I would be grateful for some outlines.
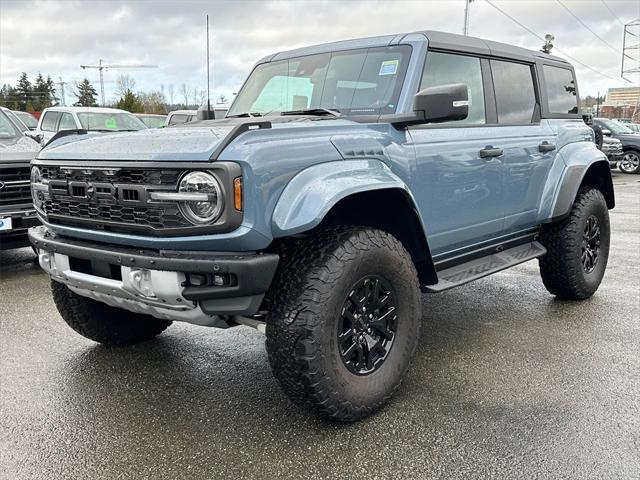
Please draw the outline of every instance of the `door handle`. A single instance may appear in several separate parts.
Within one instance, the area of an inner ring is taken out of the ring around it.
[[[484,148],[480,150],[479,154],[481,158],[488,158],[497,157],[503,155],[503,149],[488,145],[484,147]]]
[[[541,152],[541,153],[554,151],[556,148],[556,146],[546,141],[543,141],[539,146],[539,152]]]

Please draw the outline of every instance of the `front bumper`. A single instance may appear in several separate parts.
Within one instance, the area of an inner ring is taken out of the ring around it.
[[[28,228],[41,224],[33,207],[26,208],[18,208],[0,209],[0,218],[5,218],[10,217],[12,226],[11,230],[0,231],[0,250],[4,250],[29,246],[30,244],[27,233]]]
[[[274,254],[221,252],[149,250],[128,248],[56,236],[41,226],[29,229],[29,238],[32,244],[39,252],[40,265],[53,279],[66,285],[76,293],[116,307],[168,320],[184,321],[201,325],[222,326],[221,316],[250,316],[257,313],[277,269],[279,256]]]

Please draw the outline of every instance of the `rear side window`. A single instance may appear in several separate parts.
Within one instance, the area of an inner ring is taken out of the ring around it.
[[[76,125],[71,114],[69,113],[63,113],[58,127],[58,130],[71,130],[76,129]]]
[[[572,71],[568,69],[547,65],[543,65],[545,83],[549,112],[553,114],[577,114],[578,110],[576,84]]]
[[[499,124],[525,124],[532,123],[536,100],[531,67],[527,65],[503,61],[491,60],[491,67],[494,84]]]
[[[61,114],[58,112],[49,111],[44,114],[41,125],[41,129],[44,131],[48,131],[52,132],[56,130],[56,125]]]
[[[474,57],[429,51],[425,64],[420,90],[431,87],[450,84],[463,83],[467,85],[469,101],[469,113],[466,119],[449,123],[482,124],[486,123],[483,84],[480,59]]]

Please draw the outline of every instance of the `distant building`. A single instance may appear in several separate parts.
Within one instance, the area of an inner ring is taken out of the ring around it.
[[[640,116],[640,87],[623,87],[621,88],[610,88],[607,92],[605,101],[601,107],[600,111],[602,116],[613,118],[638,120]]]

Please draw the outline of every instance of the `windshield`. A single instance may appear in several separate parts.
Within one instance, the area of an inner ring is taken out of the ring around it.
[[[394,113],[396,108],[412,47],[401,45],[399,46],[373,48],[318,54],[261,64],[254,69],[228,112],[226,117],[247,114],[257,115],[278,114],[284,112],[322,108],[337,111],[344,115],[364,115]]]
[[[89,131],[135,131],[147,128],[145,124],[133,115],[129,113],[119,112],[110,113],[84,112],[77,115],[83,128]]]
[[[140,115],[138,118],[146,125],[150,128],[157,128],[164,127],[166,120],[166,116],[144,115]]]
[[[37,119],[32,115],[26,112],[20,112],[16,111],[12,113],[14,113],[28,128],[33,129],[31,128],[36,128],[38,123]]]
[[[5,108],[4,112],[17,129],[21,132],[25,132],[29,130],[27,126],[11,111]]]
[[[14,138],[20,136],[21,132],[17,130],[13,123],[12,123],[4,112],[0,110],[0,138]]]
[[[611,131],[612,133],[617,134],[634,133],[633,131],[619,122],[614,120],[602,119],[600,121],[604,127]]]

